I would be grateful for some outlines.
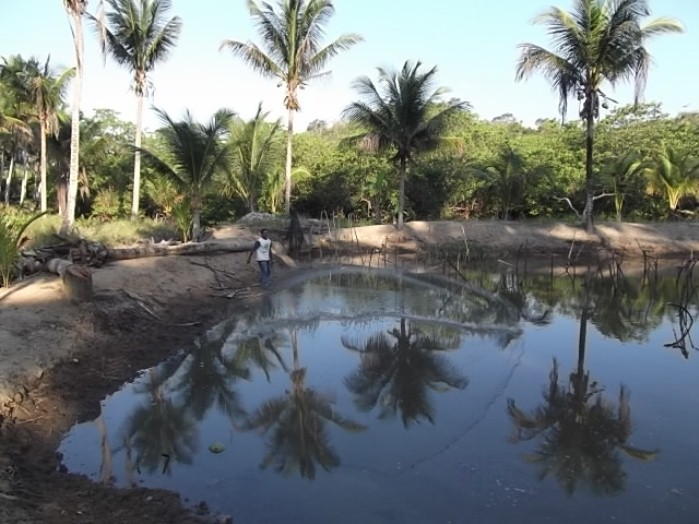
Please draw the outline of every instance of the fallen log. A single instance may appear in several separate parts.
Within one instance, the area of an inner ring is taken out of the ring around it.
[[[141,246],[125,248],[107,248],[107,260],[124,260],[157,256],[188,255],[196,255],[225,252],[237,253],[242,252],[249,252],[253,246],[253,242],[249,241],[247,242],[205,242],[199,243],[193,242],[174,244],[165,243],[157,244],[149,244]]]
[[[94,291],[91,271],[87,267],[74,264],[71,261],[63,259],[50,259],[45,266],[47,271],[58,274],[62,279],[64,293],[74,302],[83,302],[88,301],[92,298]]]

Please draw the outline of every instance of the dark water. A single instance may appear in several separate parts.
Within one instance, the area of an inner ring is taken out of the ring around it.
[[[102,416],[96,421],[75,426],[60,446],[67,468],[99,480],[111,477],[118,485],[138,484],[178,491],[191,505],[205,500],[212,512],[232,515],[236,523],[485,523],[532,522],[699,523],[699,353],[693,346],[690,314],[698,312],[695,284],[689,273],[663,278],[630,279],[597,275],[572,279],[475,273],[467,275],[469,284],[449,282],[435,276],[343,270],[324,272],[263,299],[261,308],[217,326],[179,356],[148,371],[103,402]]]

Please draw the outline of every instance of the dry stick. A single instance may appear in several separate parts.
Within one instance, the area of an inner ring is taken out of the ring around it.
[[[122,291],[126,296],[130,298],[147,313],[157,322],[166,325],[181,327],[185,327],[201,325],[203,323],[198,321],[194,322],[184,323],[174,323],[168,322],[163,320],[159,317],[149,308],[143,303],[141,299],[133,295],[123,288]]]

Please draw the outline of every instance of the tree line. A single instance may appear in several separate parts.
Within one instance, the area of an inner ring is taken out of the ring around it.
[[[699,116],[695,114],[666,115],[659,103],[618,105],[602,90],[603,84],[633,79],[640,97],[647,74],[650,56],[647,45],[651,37],[681,30],[679,22],[663,18],[642,24],[650,12],[647,1],[574,0],[570,13],[554,7],[535,20],[555,34],[552,51],[534,44],[522,44],[516,75],[520,80],[539,70],[558,91],[562,117],[570,99],[579,101],[581,122],[538,121],[534,128],[524,126],[509,114],[484,122],[464,100],[445,98],[446,89],[436,85],[437,70],[409,60],[398,70],[378,69],[377,80],[362,76],[353,83],[358,99],[345,109],[342,121],[331,126],[316,120],[305,133],[293,133],[293,114],[300,109],[298,90],[322,73],[332,57],[363,41],[359,34],[344,34],[329,43],[322,41],[323,28],[335,11],[330,0],[280,0],[273,6],[249,1],[250,15],[260,34],[260,44],[225,39],[221,45],[261,74],[285,85],[286,129],[280,121],[271,122],[261,105],[253,119],[244,122],[231,110],[221,109],[206,123],[195,122],[188,112],[178,120],[156,109],[163,127],[142,137],[142,102],[150,85],[149,73],[174,50],[183,21],[170,14],[170,0],[103,0],[95,16],[86,12],[87,1],[63,0],[71,21],[76,51],[76,67],[59,71],[33,57],[7,56],[0,67],[0,162],[5,202],[26,205],[28,189],[41,210],[48,209],[48,196],[62,215],[65,229],[71,229],[74,214],[98,217],[156,215],[172,217],[185,235],[197,237],[201,225],[259,210],[289,213],[290,209],[316,216],[326,213],[380,222],[422,218],[497,217],[505,219],[575,215],[590,228],[594,205],[605,217],[651,219],[695,212],[698,174]],[[80,85],[82,74],[83,20],[97,27],[104,52],[132,74],[137,104],[137,124],[126,123],[108,108],[88,117],[80,114]],[[74,82],[71,125],[67,124],[65,92],[70,81]],[[13,175],[22,166],[21,180]],[[144,186],[140,187],[143,158]]]

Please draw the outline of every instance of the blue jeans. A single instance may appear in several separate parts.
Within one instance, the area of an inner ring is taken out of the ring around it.
[[[269,281],[271,274],[271,261],[257,261],[260,269],[260,282],[263,287],[268,287]]]

